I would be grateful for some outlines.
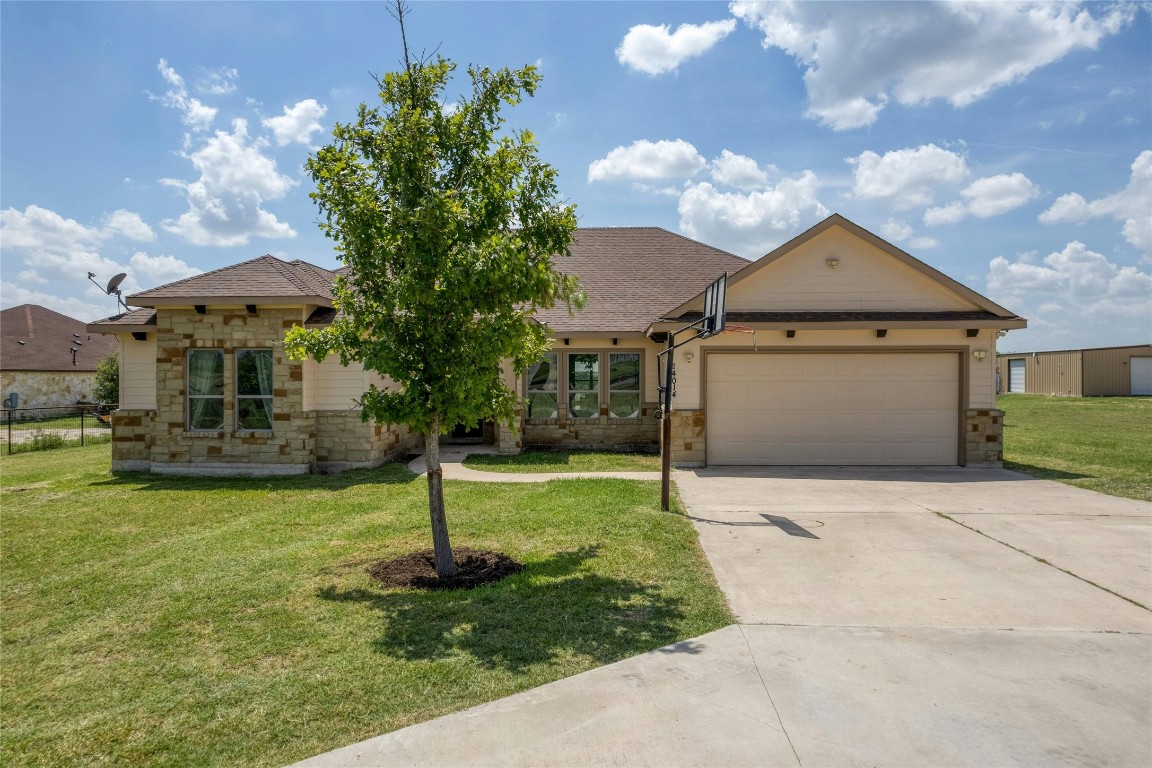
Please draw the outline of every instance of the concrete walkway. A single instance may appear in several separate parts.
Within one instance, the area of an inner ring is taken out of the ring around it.
[[[466,445],[449,444],[441,446],[440,459],[444,478],[477,482],[510,482],[515,483],[542,482],[557,479],[600,478],[612,478],[642,480],[660,480],[661,476],[659,472],[599,472],[513,473],[484,471],[471,469],[463,466],[462,462],[469,455],[481,454],[494,455],[499,453],[493,445]],[[423,454],[408,464],[409,470],[421,476],[427,472],[426,458]]]
[[[1152,586],[1152,506],[999,470],[818,468],[735,468],[677,472],[674,477],[721,586],[741,624],[313,758],[300,766],[620,766],[1079,765],[1146,766],[1152,764]]]

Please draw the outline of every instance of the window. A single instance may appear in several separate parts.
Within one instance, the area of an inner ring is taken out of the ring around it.
[[[189,350],[187,358],[187,426],[189,430],[219,430],[223,428],[224,420],[224,359],[222,350]]]
[[[236,354],[236,396],[237,430],[271,430],[273,421],[273,368],[272,351],[267,349],[239,350]]]
[[[568,355],[568,415],[573,418],[593,418],[599,416],[600,388],[600,353],[574,353]]]
[[[529,369],[527,379],[527,418],[545,419],[558,417],[559,376],[557,366],[558,354],[553,353],[544,355],[543,359]]]
[[[609,416],[615,418],[641,418],[640,370],[640,353],[610,353],[609,387]]]

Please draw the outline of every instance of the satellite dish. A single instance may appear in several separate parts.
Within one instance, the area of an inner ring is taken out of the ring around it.
[[[110,279],[105,292],[110,295],[114,293],[122,281],[126,278],[127,274],[125,273],[119,273]]]

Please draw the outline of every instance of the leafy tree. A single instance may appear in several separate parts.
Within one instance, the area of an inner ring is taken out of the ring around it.
[[[96,368],[94,379],[93,400],[102,405],[118,404],[119,400],[119,352],[112,352],[99,361]]]
[[[335,125],[332,142],[309,159],[307,168],[318,189],[311,194],[323,215],[320,227],[333,241],[347,272],[335,284],[336,319],[324,329],[293,328],[286,336],[286,350],[295,357],[338,355],[343,365],[355,362],[392,380],[396,386],[369,389],[360,400],[364,420],[407,425],[425,437],[430,514],[437,573],[443,577],[456,573],[444,509],[438,437],[458,423],[472,428],[485,419],[511,423],[518,395],[502,382],[502,364],[509,359],[517,375],[538,359],[549,346],[548,329],[526,317],[535,309],[581,301],[576,279],[559,272],[553,258],[566,253],[576,226],[575,209],[557,200],[556,171],[537,157],[537,146],[530,131],[506,131],[500,110],[534,94],[542,78],[532,65],[518,70],[468,67],[472,94],[460,96],[449,109],[444,94],[456,66],[440,56],[413,61],[404,42],[404,69],[378,79],[380,106],[360,105],[356,123]],[[403,6],[396,7],[403,35]]]

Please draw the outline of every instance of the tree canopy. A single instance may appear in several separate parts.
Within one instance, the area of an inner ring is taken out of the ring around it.
[[[380,422],[405,424],[428,438],[430,501],[435,539],[439,486],[438,435],[459,423],[472,427],[485,420],[511,422],[519,396],[502,381],[506,361],[519,375],[548,349],[548,328],[529,319],[532,310],[581,301],[576,279],[559,271],[556,258],[566,253],[576,226],[575,208],[558,200],[555,169],[538,159],[536,142],[531,132],[505,130],[501,109],[534,94],[541,78],[535,67],[495,70],[470,66],[471,93],[448,103],[444,95],[457,67],[445,58],[406,62],[404,69],[378,78],[380,106],[360,105],[356,123],[335,125],[332,142],[309,159],[307,168],[318,189],[311,194],[323,216],[320,227],[333,240],[346,272],[335,283],[336,319],[325,329],[292,328],[285,339],[289,355],[322,359],[331,354],[388,377],[394,384],[380,389],[374,385],[361,397],[362,417]],[[438,571],[442,559],[440,540],[436,541]]]

